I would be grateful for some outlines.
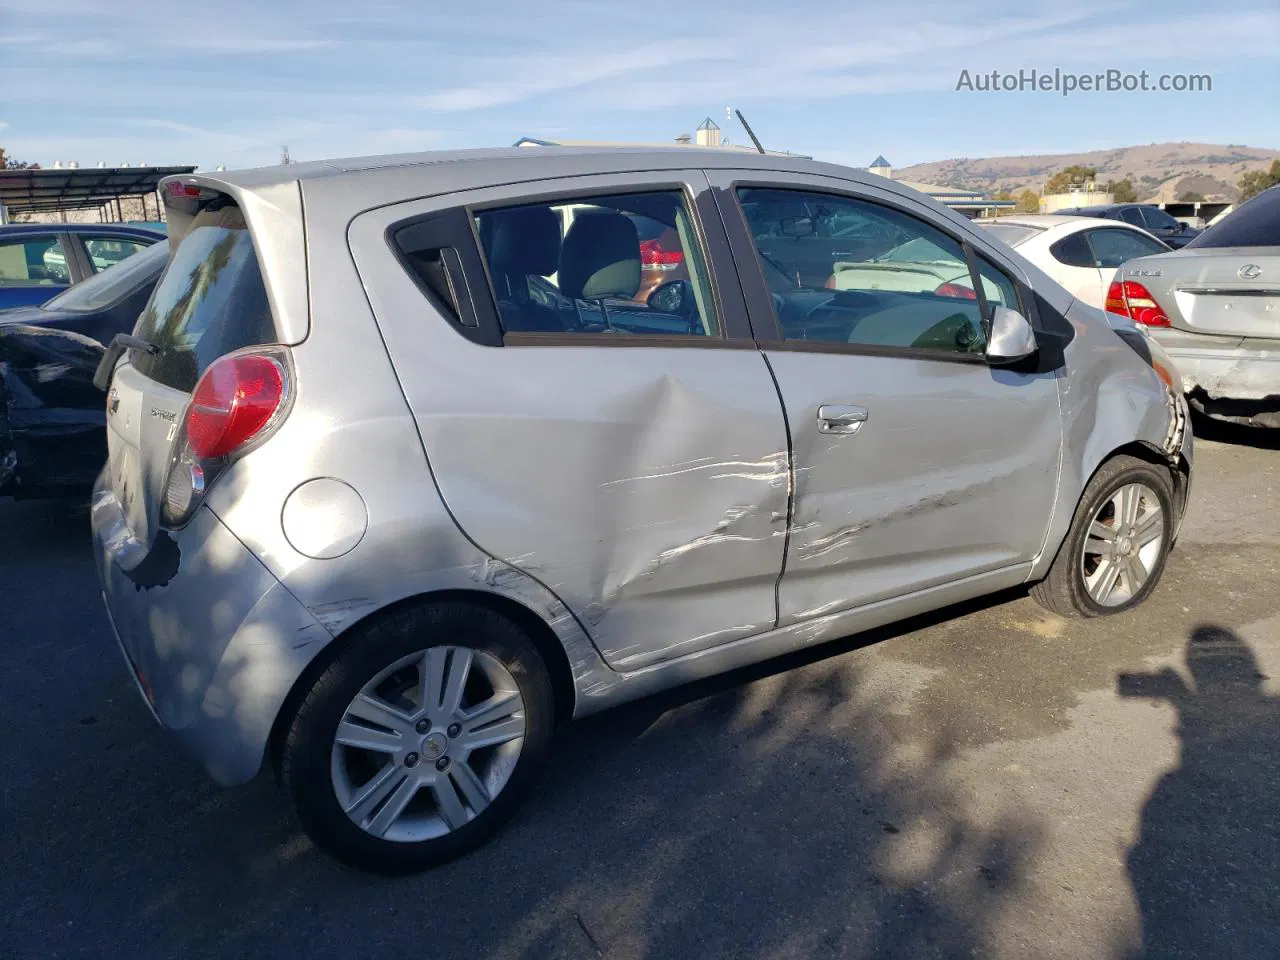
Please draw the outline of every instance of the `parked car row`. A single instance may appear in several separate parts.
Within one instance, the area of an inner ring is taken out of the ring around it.
[[[67,288],[105,270],[128,257],[164,239],[165,232],[152,226],[140,227],[106,224],[23,224],[0,227],[0,310],[17,306],[40,304]]]
[[[511,150],[332,163],[166,180],[167,262],[132,330],[108,341],[94,378],[105,406],[107,458],[91,499],[95,554],[108,612],[127,665],[147,706],[223,784],[243,783],[273,765],[308,835],[343,862],[388,873],[423,869],[475,849],[511,817],[549,756],[557,723],[723,670],[1021,583],[1061,615],[1103,616],[1134,608],[1155,589],[1180,526],[1190,485],[1192,438],[1172,362],[1134,323],[1074,297],[1019,251],[940,204],[880,177],[794,158],[709,150]]]
[[[1152,214],[1168,217],[1154,206],[1133,204],[1081,209],[1076,217],[1065,211],[1052,215],[1012,216],[978,222],[988,233],[1015,248],[1081,300],[1129,320],[1164,347],[1175,364],[1191,405],[1205,416],[1258,427],[1280,427],[1280,247],[1280,190],[1274,187],[1253,198],[1202,232],[1183,231],[1172,250],[1166,223],[1163,239],[1152,235],[1160,224]]]
[[[1166,243],[1173,249],[1180,249],[1192,241],[1201,232],[1188,224],[1178,220],[1154,204],[1130,203],[1115,203],[1089,207],[1067,208],[1059,211],[1054,215],[1083,216],[1122,222],[1146,231]]]
[[[1280,428],[1280,187],[1273,187],[1248,200],[1226,218],[1213,224],[1179,251],[1135,258],[1120,266],[1107,294],[1106,309],[1133,320],[1167,351],[1177,365],[1192,406],[1208,416],[1252,426]]]

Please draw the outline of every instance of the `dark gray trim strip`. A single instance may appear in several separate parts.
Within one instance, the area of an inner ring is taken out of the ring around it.
[[[531,332],[514,331],[504,334],[503,346],[537,346],[560,347],[566,346],[608,348],[620,347],[679,348],[757,350],[756,344],[749,340],[693,335],[635,334]]]
[[[807,352],[933,361],[974,365],[988,365],[985,356],[981,354],[964,354],[955,352],[922,348],[885,346],[853,343],[839,343],[827,341],[792,340],[760,341],[759,348],[766,351]]]

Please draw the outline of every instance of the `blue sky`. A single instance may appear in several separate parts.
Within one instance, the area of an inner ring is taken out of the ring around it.
[[[1224,5],[1179,1],[1131,3],[897,0],[873,4],[812,0],[787,7],[773,0],[718,0],[665,4],[537,0],[434,3],[236,0],[190,4],[175,0],[0,0],[0,142],[13,157],[52,166],[53,161],[248,166],[275,163],[285,143],[295,160],[465,146],[507,146],[520,136],[667,141],[711,115],[734,143],[748,142],[738,123],[725,121],[726,104],[742,110],[766,145],[860,166],[882,153],[897,166],[933,159],[1083,150],[1174,140],[1280,147],[1280,6],[1273,0]],[[1212,74],[1212,93],[971,93],[955,91],[960,70],[1016,72],[1020,69]]]

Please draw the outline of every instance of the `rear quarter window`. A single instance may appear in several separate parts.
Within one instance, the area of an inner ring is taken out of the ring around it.
[[[134,356],[134,365],[140,372],[163,385],[190,393],[207,367],[223,355],[241,348],[275,342],[276,332],[252,237],[240,209],[228,201],[216,209],[210,208],[199,213],[172,255],[135,329],[135,335],[157,346],[156,354]]]

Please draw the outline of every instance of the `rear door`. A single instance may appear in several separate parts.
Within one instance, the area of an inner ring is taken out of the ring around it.
[[[175,248],[172,243],[169,261],[133,333],[158,348],[153,355],[135,351],[117,367],[108,394],[108,457],[111,483],[135,538],[150,544],[157,530],[161,496],[181,416],[202,373],[213,361],[232,350],[275,341],[275,329],[252,238],[241,210],[226,197],[199,214]]]
[[[1055,370],[1017,371],[987,367],[983,355],[986,325],[972,285],[965,254],[955,237],[939,228],[926,208],[870,187],[827,178],[793,175],[772,179],[757,172],[713,172],[753,322],[784,401],[792,438],[794,481],[789,547],[779,590],[779,623],[791,623],[968,579],[979,593],[1020,582],[1043,547],[1055,497],[1062,438]],[[765,249],[775,228],[760,218],[781,215],[792,205],[867,216],[895,235],[901,249],[920,250],[922,272],[964,277],[938,289],[926,280],[914,290],[879,285],[868,270],[863,285],[832,290],[795,282],[793,266]],[[977,260],[987,301],[1031,312],[1035,304],[1011,273],[990,254]]]
[[[439,491],[460,527],[481,549],[543,582],[576,614],[612,668],[628,671],[773,629],[787,524],[788,446],[782,409],[769,369],[751,340],[744,305],[704,173],[684,171],[579,177],[473,191],[368,212],[355,220],[349,234],[353,254],[420,433]],[[644,272],[637,218],[659,221],[664,262],[680,262],[689,280],[653,292],[648,306],[635,300]]]

